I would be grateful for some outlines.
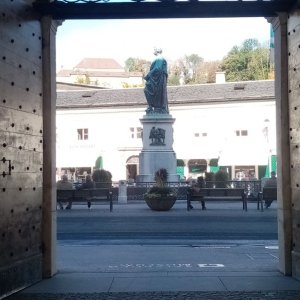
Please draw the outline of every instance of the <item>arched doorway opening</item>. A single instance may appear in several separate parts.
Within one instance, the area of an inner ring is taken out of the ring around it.
[[[280,141],[278,145],[279,149],[278,172],[280,185],[279,190],[279,199],[282,199],[281,206],[279,213],[280,218],[279,225],[281,250],[280,254],[281,270],[287,274],[291,274],[292,260],[292,250],[294,246],[295,263],[297,258],[297,242],[293,243],[292,235],[297,236],[297,228],[292,228],[292,222],[298,219],[293,219],[291,197],[292,176],[296,184],[298,176],[293,173],[295,165],[290,163],[290,142],[297,131],[297,125],[293,123],[289,124],[288,119],[297,120],[297,116],[293,113],[290,119],[289,108],[289,94],[291,94],[291,106],[297,111],[297,100],[292,101],[294,85],[289,91],[288,69],[296,71],[293,62],[288,60],[287,34],[296,41],[293,35],[293,24],[289,23],[291,28],[287,28],[287,16],[284,14],[277,17],[276,11],[290,12],[295,1],[257,1],[257,7],[273,7],[273,12],[266,16],[276,17],[274,21],[275,33],[275,41],[277,41],[277,50],[276,59],[278,84],[276,85],[277,103],[278,136]],[[48,11],[42,22],[43,28],[43,58],[41,52],[37,54],[38,59],[44,61],[42,86],[38,81],[39,90],[35,97],[39,99],[44,98],[43,113],[41,110],[39,115],[44,117],[44,126],[38,136],[42,133],[44,139],[37,142],[44,145],[44,153],[43,167],[39,166],[39,172],[44,172],[43,193],[43,207],[37,208],[39,212],[43,208],[43,226],[44,230],[43,243],[44,272],[45,276],[53,274],[55,267],[54,259],[55,229],[55,216],[51,208],[55,199],[53,186],[55,185],[55,104],[55,65],[55,29],[50,16],[56,13]],[[207,10],[206,16],[213,16],[222,15],[222,10]],[[238,16],[247,13],[248,9],[231,10],[231,14]],[[229,7],[226,11],[229,15],[231,1],[223,1],[223,9]],[[3,68],[3,78],[9,78],[11,65],[9,69]],[[255,1],[233,1],[238,5],[242,4],[246,6]],[[181,11],[187,17],[196,15],[190,10]],[[37,112],[35,107],[28,107],[27,113],[33,114]],[[59,1],[39,1],[40,4],[55,4]],[[157,18],[157,10],[152,8],[152,16]],[[166,18],[170,15],[170,10],[163,9]],[[255,13],[263,16],[267,10],[262,10]],[[14,81],[6,82],[7,86],[14,86]],[[14,20],[18,20],[23,16],[20,12]],[[30,92],[30,88],[23,85],[24,91]],[[62,19],[68,17],[60,15],[53,18]],[[15,40],[11,38],[10,45],[16,45]],[[172,6],[172,2],[168,1],[167,8]],[[290,5],[279,8],[279,4]],[[2,99],[2,103],[6,106],[6,99]],[[23,68],[21,63],[16,69]],[[31,5],[32,1],[23,1]],[[38,253],[43,253],[41,246]],[[25,48],[27,53],[32,49]],[[294,156],[297,163],[297,152]],[[17,109],[12,105],[9,109]],[[91,13],[85,17],[92,17]],[[22,47],[14,51],[17,53]],[[34,69],[32,74],[37,74]],[[20,104],[18,109],[23,109]],[[5,12],[1,15],[5,17]],[[39,109],[43,106],[39,104]],[[6,142],[2,146],[5,148]],[[198,1],[189,1],[195,3]],[[37,38],[39,35],[34,34]]]
[[[137,156],[131,156],[131,157],[127,159],[126,164],[126,180],[131,181],[129,182],[133,181],[135,182],[138,174],[139,164],[139,157]]]
[[[206,171],[208,167],[207,160],[203,159],[193,159],[188,163],[188,167],[191,173],[196,177],[201,174],[202,174]],[[135,174],[137,174],[137,163],[132,157],[128,159],[126,163],[126,169],[127,173],[126,175],[127,179],[134,177],[135,177]]]
[[[290,185],[290,178],[288,170],[286,168],[282,168],[285,170],[279,170],[279,174],[280,172],[284,178],[283,177],[282,184],[283,182],[281,189],[283,190],[281,193],[281,197],[284,193],[285,194],[285,198],[290,198],[288,197],[289,193],[288,188]],[[287,73],[285,68],[284,67],[284,63],[287,61],[282,61],[287,59],[282,57],[279,61],[278,63],[279,67],[279,76],[276,77],[279,78],[279,82],[282,76],[285,78],[286,74]],[[277,94],[281,95],[280,96],[280,100],[281,100],[281,96],[286,97],[283,95],[287,94],[287,87],[281,84],[277,89]],[[285,44],[286,44],[286,40],[282,41],[282,39],[281,39],[286,32],[283,32],[287,30],[286,29],[285,27],[284,29],[279,35],[279,39],[280,47]],[[289,132],[288,128],[282,128],[283,126],[278,126],[282,129],[284,129],[282,134],[281,130],[280,130],[279,134],[281,138],[284,135],[289,136],[288,132]],[[288,120],[288,112],[283,109],[283,111],[281,110],[278,114],[279,118],[280,117],[284,114],[284,120]],[[280,161],[280,167],[282,167],[282,165],[286,165],[290,166],[290,162],[288,157],[282,161],[286,162],[284,164]],[[292,244],[288,242],[290,239],[290,235],[289,235],[285,238],[283,232],[283,239],[284,239],[286,243],[284,244],[288,245]],[[258,1],[260,5],[261,4],[265,4],[273,1]],[[282,145],[287,144],[288,144],[288,139],[287,141],[283,139],[282,141]],[[235,11],[236,15],[238,15],[242,13],[241,11],[237,12],[238,11]],[[285,246],[286,250],[291,250],[289,246]],[[291,5],[292,1],[285,1],[285,3],[289,3]],[[290,150],[286,148],[285,148],[282,146],[282,150]],[[289,151],[281,151],[280,154],[288,152]],[[209,13],[215,14],[214,10],[210,10],[212,11]],[[286,205],[290,206],[290,204],[288,200],[286,204]],[[284,258],[285,262],[285,263],[289,264],[288,259],[286,261]],[[282,48],[280,51],[280,55],[282,55],[281,50],[282,52]],[[283,81],[287,84],[287,80]],[[287,224],[288,226],[290,228],[290,224]],[[220,10],[218,14],[221,14]],[[286,207],[287,210],[290,207]],[[292,7],[290,6],[289,6],[290,9]],[[243,11],[247,11],[246,9]],[[225,4],[228,5],[228,3]],[[278,119],[281,120],[281,118]],[[228,1],[223,1],[226,2]],[[246,6],[246,1],[245,4]],[[228,14],[228,9],[227,12]]]

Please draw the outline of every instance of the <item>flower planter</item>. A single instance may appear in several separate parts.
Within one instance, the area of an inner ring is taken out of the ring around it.
[[[144,197],[145,201],[150,209],[157,211],[167,211],[171,209],[175,203],[176,201],[176,195],[169,195],[149,194],[145,194]]]

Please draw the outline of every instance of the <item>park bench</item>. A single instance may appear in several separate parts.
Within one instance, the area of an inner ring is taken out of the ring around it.
[[[189,188],[187,192],[187,210],[190,210],[192,201],[241,201],[243,210],[247,211],[247,199],[244,188],[199,188],[197,189],[193,188]]]
[[[72,203],[85,202],[89,203],[94,202],[105,202],[109,203],[111,212],[113,209],[112,193],[110,188],[95,188],[93,189],[89,189],[67,190],[57,190],[57,202],[67,202],[72,201]]]
[[[262,212],[264,210],[263,205],[264,207],[264,201],[271,200],[277,200],[277,187],[263,187],[262,191],[260,192],[259,193],[257,200],[257,209],[258,211],[260,206]]]

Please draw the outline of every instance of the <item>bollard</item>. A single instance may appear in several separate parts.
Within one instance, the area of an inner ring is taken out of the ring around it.
[[[118,199],[118,203],[123,204],[127,204],[127,184],[126,180],[120,180],[119,183]]]

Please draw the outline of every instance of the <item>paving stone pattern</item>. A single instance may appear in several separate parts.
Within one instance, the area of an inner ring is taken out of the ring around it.
[[[264,299],[277,300],[296,300],[300,299],[300,291],[260,291],[255,292],[153,292],[131,293],[104,293],[82,294],[75,293],[61,294],[52,294],[36,293],[32,294],[24,293],[15,294],[7,298],[9,300],[52,300],[56,299],[65,300],[114,300],[118,299],[127,300],[160,300],[164,299],[171,300],[193,300],[197,299],[210,300],[260,300]]]

